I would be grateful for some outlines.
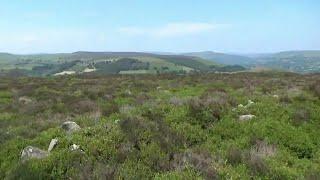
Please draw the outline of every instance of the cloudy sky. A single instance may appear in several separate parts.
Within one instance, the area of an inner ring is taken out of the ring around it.
[[[39,53],[70,52],[83,50],[90,51],[163,51],[167,52],[212,51],[243,53],[257,53],[290,50],[320,49],[320,0],[268,0],[264,1],[256,0],[174,0],[120,0],[116,1],[104,0],[0,0],[0,52],[21,53]]]

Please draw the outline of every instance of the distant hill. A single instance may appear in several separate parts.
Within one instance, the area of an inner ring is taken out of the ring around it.
[[[0,66],[1,74],[19,73],[24,75],[39,76],[45,76],[59,74],[79,74],[83,73],[106,74],[134,74],[149,73],[153,74],[162,73],[174,73],[183,74],[193,72],[209,72],[222,71],[231,72],[244,69],[243,67],[227,66],[221,65],[210,60],[207,60],[199,57],[183,55],[175,55],[171,54],[169,55],[138,52],[94,52],[78,51],[80,52],[57,54],[44,54],[26,55],[0,54]]]
[[[309,73],[320,72],[320,51],[314,50],[307,51],[287,51],[276,53],[259,54],[239,55],[235,55],[229,54],[219,53],[208,51],[203,52],[185,53],[184,55],[199,57],[205,59],[216,62],[221,64],[230,65],[240,65],[252,68],[257,68],[255,67],[263,68],[274,69],[278,70],[296,72],[301,73]]]
[[[129,52],[96,52],[78,51],[80,52],[68,53],[46,54],[18,55],[5,53],[0,53],[0,74],[14,74],[36,76],[48,76],[56,74],[79,74],[84,73],[107,74],[145,74],[172,73],[183,74],[193,72],[227,72],[244,71],[248,69],[266,69],[304,73],[311,73],[320,72],[320,51],[288,51],[276,53],[247,55],[237,55],[213,52],[209,51],[178,54],[170,53]]]
[[[286,52],[282,52],[271,54],[267,54],[256,57],[257,61],[256,65],[275,69],[280,69],[288,71],[303,73],[309,73],[320,72],[320,51],[284,51]]]
[[[248,65],[254,63],[255,59],[249,57],[237,55],[228,54],[220,53],[209,51],[205,51],[203,52],[199,52],[185,53],[184,55],[199,57],[205,59],[216,62],[221,64],[232,65]]]

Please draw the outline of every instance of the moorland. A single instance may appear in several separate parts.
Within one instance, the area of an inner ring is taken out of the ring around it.
[[[287,72],[242,72],[227,74],[216,73],[162,74],[118,75],[79,74],[64,76],[34,77],[1,77],[0,84],[0,179],[320,179],[320,74],[298,74]]]

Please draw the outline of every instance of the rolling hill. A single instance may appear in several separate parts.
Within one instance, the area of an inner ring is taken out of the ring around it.
[[[193,72],[226,72],[243,71],[247,68],[258,68],[276,69],[282,71],[288,71],[302,73],[311,73],[320,72],[320,51],[288,51],[276,53],[248,55],[238,55],[219,53],[208,51],[179,54],[169,53],[155,53],[133,52],[93,52],[79,51],[72,53],[44,54],[22,55],[17,55],[6,53],[0,53],[0,75],[13,74],[19,74],[33,76],[48,76],[58,74],[79,74],[83,73],[102,74],[148,74],[171,73],[183,74]]]
[[[256,65],[275,69],[279,69],[289,71],[301,73],[311,73],[320,72],[320,51],[287,51],[283,52],[279,52],[279,53],[263,55],[256,57],[257,61]]]
[[[237,55],[220,53],[209,51],[205,51],[203,52],[199,52],[185,53],[184,55],[199,57],[205,59],[216,62],[221,64],[232,65],[248,65],[254,63],[255,59],[249,57]]]
[[[300,73],[311,73],[320,72],[320,51],[314,50],[310,50],[308,51],[287,51],[275,53],[260,54],[238,55],[219,53],[208,51],[203,52],[185,53],[184,55],[199,57],[207,60],[216,62],[221,64],[232,65],[240,65],[252,68],[257,68],[255,67],[273,69],[284,71],[288,71]]]
[[[91,52],[79,51],[79,52],[59,54],[44,54],[26,55],[0,54],[0,70],[2,74],[6,74],[14,72],[19,72],[24,75],[37,76],[46,76],[51,75],[91,73],[94,74],[123,74],[148,73],[152,74],[165,73],[174,73],[183,74],[191,72],[235,71],[237,68],[220,65],[214,62],[198,57],[183,55],[164,55],[148,53],[134,52]],[[242,66],[239,70],[243,70]]]

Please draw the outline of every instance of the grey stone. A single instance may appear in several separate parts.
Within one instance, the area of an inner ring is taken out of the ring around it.
[[[31,159],[41,159],[46,157],[50,154],[48,152],[32,146],[26,146],[28,147],[24,148],[21,154],[21,160],[24,161]]]
[[[68,133],[72,133],[77,131],[81,129],[79,125],[74,122],[70,121],[67,121],[63,123],[61,127],[63,129]]]

